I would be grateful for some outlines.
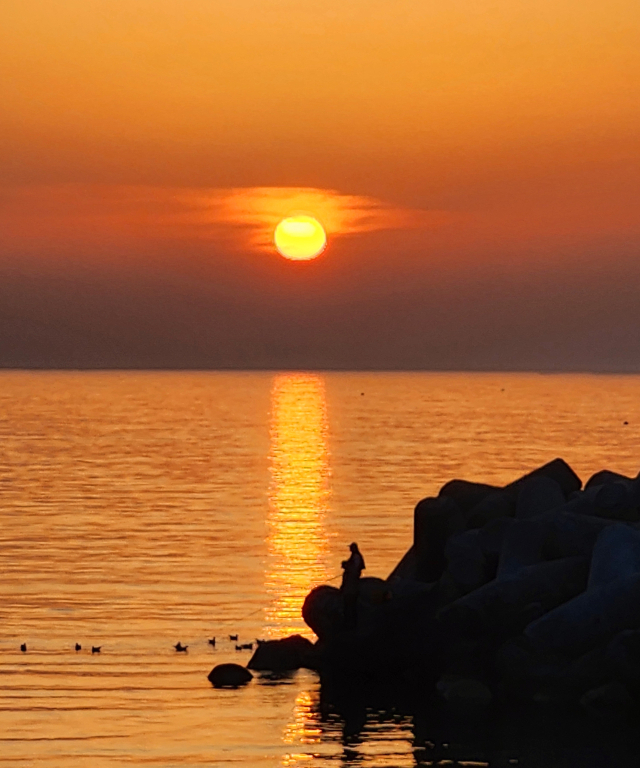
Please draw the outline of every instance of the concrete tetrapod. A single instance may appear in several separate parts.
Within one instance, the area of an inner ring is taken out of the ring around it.
[[[546,614],[533,622],[526,628],[524,633],[536,647],[562,652],[575,656],[600,643],[606,642],[616,634],[627,629],[634,629],[640,626],[640,574],[636,573],[592,588]]]
[[[522,630],[520,623],[527,615],[527,607],[533,603],[539,604],[541,610],[549,610],[580,594],[586,588],[588,564],[584,558],[574,557],[525,567],[509,578],[495,580],[442,608],[438,615],[439,622],[446,633],[467,636],[483,633],[508,635]]]

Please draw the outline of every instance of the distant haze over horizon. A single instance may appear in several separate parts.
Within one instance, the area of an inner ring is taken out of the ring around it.
[[[0,7],[0,224],[0,368],[471,370],[640,372],[640,5],[634,1],[521,0],[422,2],[415,0],[327,0],[319,5],[290,0],[60,0],[25,0]],[[279,219],[302,212],[318,218],[327,232],[328,249],[315,261],[291,264],[276,253],[271,237]]]

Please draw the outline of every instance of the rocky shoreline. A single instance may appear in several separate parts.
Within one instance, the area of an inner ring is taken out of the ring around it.
[[[584,484],[566,462],[559,458],[502,487],[452,479],[435,497],[421,500],[414,510],[414,543],[387,579],[361,578],[357,609],[357,629],[344,629],[344,597],[339,589],[325,584],[312,590],[303,604],[303,619],[319,638],[315,645],[299,636],[261,644],[247,666],[256,671],[310,668],[319,671],[324,691],[333,698],[357,693],[372,697],[384,692],[470,714],[518,703],[559,704],[598,718],[619,718],[640,710],[640,480],[605,470],[597,472]]]

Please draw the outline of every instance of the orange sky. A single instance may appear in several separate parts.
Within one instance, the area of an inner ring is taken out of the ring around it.
[[[319,307],[341,297],[352,313],[342,321],[394,346],[410,324],[370,326],[376,314],[395,317],[398,293],[411,293],[417,303],[438,283],[441,306],[450,309],[449,287],[459,280],[469,294],[472,314],[487,315],[477,286],[499,272],[512,280],[492,301],[509,305],[509,292],[541,273],[570,287],[580,282],[584,298],[610,319],[620,308],[597,300],[601,272],[627,274],[640,244],[640,5],[634,0],[487,0],[357,0],[310,3],[288,0],[25,0],[0,4],[0,270],[28,272],[38,284],[47,285],[54,260],[61,270],[98,269],[89,280],[99,292],[126,284],[129,298],[162,275],[163,285],[192,280],[247,297],[261,306],[252,322],[237,300],[248,334],[241,343],[231,330],[221,346],[241,344],[253,361],[253,345],[272,347],[277,366],[285,319],[278,322],[267,342],[249,323],[265,324],[284,300],[300,316],[300,294]],[[307,273],[292,272],[268,251],[268,228],[301,190],[334,223],[327,251]],[[22,289],[23,304],[15,310],[32,327],[32,308],[43,304],[33,287]],[[491,326],[482,339],[494,338],[494,365],[517,365]],[[534,311],[520,341],[553,350],[555,345],[531,334],[538,323]],[[460,320],[448,347],[467,350],[468,318]],[[331,327],[319,343],[317,361],[321,368],[334,335],[342,330]],[[434,364],[444,339],[420,354],[419,366]],[[19,338],[5,355],[0,345],[0,365],[21,360]],[[558,317],[557,340],[584,323]],[[634,309],[630,307],[623,335],[634,335]],[[561,365],[561,353],[549,352],[549,366]],[[353,306],[369,307],[355,323]],[[317,333],[314,317],[306,317],[307,327]],[[545,365],[542,352],[530,365]],[[335,365],[347,365],[348,349]],[[51,295],[46,306],[59,313]],[[74,319],[81,337],[82,315]]]

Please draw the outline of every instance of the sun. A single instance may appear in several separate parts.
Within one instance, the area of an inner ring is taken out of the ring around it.
[[[326,234],[320,222],[312,216],[304,215],[296,215],[284,219],[277,225],[274,235],[274,243],[279,253],[286,258],[292,260],[310,260],[315,258],[323,252],[327,244]]]

